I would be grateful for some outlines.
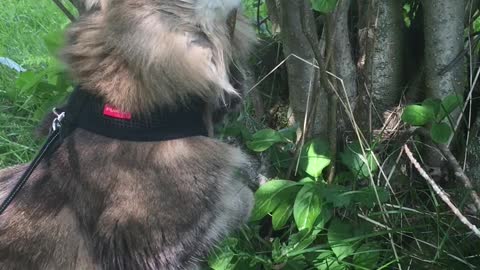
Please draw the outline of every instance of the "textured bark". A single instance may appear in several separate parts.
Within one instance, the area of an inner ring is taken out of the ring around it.
[[[301,10],[302,5],[297,1],[285,0],[280,0],[279,3],[281,31],[281,36],[283,44],[284,56],[294,55],[311,62],[315,57],[314,53],[307,38],[304,33],[301,22]],[[307,106],[307,97],[311,85],[319,84],[314,82],[314,72],[312,66],[294,57],[290,57],[286,64],[288,73],[290,97],[290,104],[293,115],[295,119],[298,123],[303,123]],[[328,128],[328,99],[324,90],[312,91],[312,93],[318,92],[317,102],[314,115],[309,116],[315,119],[311,133],[314,135],[321,135],[326,136]],[[317,39],[316,27],[312,16],[307,16],[306,18],[310,33]],[[310,6],[310,1],[305,0],[305,5]]]
[[[467,171],[466,169],[467,174],[470,178],[476,187],[480,188],[480,117],[477,117],[477,121],[474,125],[474,127],[471,131],[471,135],[470,142],[467,148]]]
[[[452,64],[458,55],[462,52],[464,44],[464,20],[466,4],[466,0],[424,0],[422,2],[424,9],[425,45],[425,76],[427,96],[437,98],[443,98],[452,94],[458,94],[463,95],[465,88],[465,62],[463,58],[459,61]],[[426,160],[427,164],[433,167],[441,167],[444,161],[438,158],[438,152],[429,150],[426,154]],[[458,109],[457,112],[451,114],[452,119],[457,119],[460,113]]]
[[[429,97],[443,98],[448,95],[457,93],[462,95],[465,87],[464,65],[464,61],[459,61],[447,71],[443,70],[460,54],[463,48],[464,19],[466,0],[422,0],[424,8],[425,42],[426,73],[426,84]]]
[[[348,14],[350,6],[352,2],[351,0],[340,0],[337,9],[334,15],[336,17],[333,21],[335,22],[334,29],[335,34],[334,39],[334,52],[335,74],[343,80],[343,85],[345,88],[345,92],[344,92],[340,83],[338,84],[338,92],[341,99],[343,100],[344,104],[349,104],[354,111],[355,107],[357,94],[357,77],[356,68],[352,54],[352,47],[349,34],[350,32],[348,25]],[[341,119],[341,126],[344,127],[347,121],[346,116]],[[339,107],[339,112],[345,112],[345,109],[340,102]]]
[[[403,64],[403,32],[402,1],[394,0],[373,0],[372,5],[369,10],[369,28],[367,32],[367,54],[366,58],[367,86],[375,109],[373,113],[373,125],[378,128],[378,120],[383,121],[383,113],[398,105],[403,88],[403,78],[402,74]]]

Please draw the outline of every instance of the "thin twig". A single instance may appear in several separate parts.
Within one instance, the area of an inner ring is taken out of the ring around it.
[[[447,159],[448,164],[452,167],[453,170],[456,177],[463,182],[464,186],[468,189],[477,209],[477,211],[480,211],[480,199],[479,195],[475,192],[474,187],[472,183],[460,165],[455,157],[445,144],[438,144],[437,146]]]
[[[52,0],[57,6],[68,18],[72,22],[76,20],[76,19],[73,15],[60,1],[61,0]]]
[[[466,218],[454,204],[450,200],[447,195],[436,183],[421,166],[417,160],[414,157],[411,151],[407,145],[404,145],[404,149],[407,156],[415,168],[419,173],[427,182],[434,190],[436,194],[437,194],[459,219],[462,223],[466,225],[476,236],[480,238],[480,230]]]

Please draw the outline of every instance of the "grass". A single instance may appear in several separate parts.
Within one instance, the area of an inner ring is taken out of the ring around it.
[[[8,57],[26,69],[33,72],[45,69],[53,60],[42,38],[49,33],[58,31],[68,24],[68,20],[52,1],[21,0],[13,1],[0,1],[0,57]],[[27,162],[36,151],[39,142],[33,136],[33,131],[38,122],[38,118],[33,117],[36,109],[44,100],[40,99],[35,100],[22,94],[16,83],[19,73],[4,66],[0,65],[0,168],[19,163]],[[66,5],[68,1],[64,1]]]

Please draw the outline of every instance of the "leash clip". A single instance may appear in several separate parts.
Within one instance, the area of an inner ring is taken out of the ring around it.
[[[54,131],[58,130],[61,126],[63,120],[65,116],[65,112],[60,112],[56,109],[58,108],[53,108],[52,112],[55,114],[56,118],[53,120],[52,125],[52,131]]]

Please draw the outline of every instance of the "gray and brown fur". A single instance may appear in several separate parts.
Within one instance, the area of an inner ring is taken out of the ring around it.
[[[197,269],[213,246],[248,219],[253,203],[253,193],[249,186],[254,182],[238,173],[250,163],[241,151],[217,140],[201,136],[158,142],[133,142],[113,140],[77,128],[57,150],[43,161],[22,190],[0,218],[0,269]],[[233,39],[223,18],[203,18],[196,8],[197,0],[85,0],[84,5],[89,10],[70,27],[63,55],[72,76],[82,87],[104,97],[114,106],[136,113],[148,113],[153,107],[180,107],[192,97],[202,98],[213,111],[229,98],[238,98],[244,78],[244,60],[249,50],[252,32],[246,20],[239,13]],[[0,202],[4,199],[25,169],[25,164],[0,171]]]

